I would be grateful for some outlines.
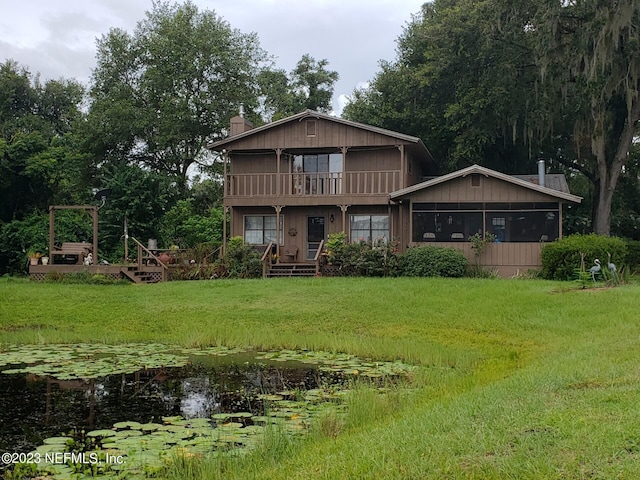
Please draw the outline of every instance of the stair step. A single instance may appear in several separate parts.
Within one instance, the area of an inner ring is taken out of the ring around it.
[[[308,277],[317,275],[315,265],[305,264],[275,264],[277,265],[272,265],[266,275],[268,278],[279,277]]]
[[[154,277],[154,275],[148,272],[143,269],[139,270],[137,266],[129,266],[125,269],[121,270],[125,277],[131,281],[135,283],[158,283],[158,279]]]

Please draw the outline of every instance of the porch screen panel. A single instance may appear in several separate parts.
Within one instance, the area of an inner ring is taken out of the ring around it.
[[[461,242],[468,241],[468,238],[476,233],[482,233],[483,227],[483,216],[481,212],[442,211],[432,212],[420,212],[414,211],[412,216],[413,228],[412,242],[447,242],[456,241]]]
[[[541,242],[552,241],[558,238],[559,234],[559,212],[550,210],[526,211],[517,212],[517,211],[492,212],[487,212],[486,217],[487,230],[491,233],[496,236],[496,241],[501,242]]]

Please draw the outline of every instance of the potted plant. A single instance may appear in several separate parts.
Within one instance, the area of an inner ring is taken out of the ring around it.
[[[40,259],[42,255],[40,252],[29,251],[28,254],[30,265],[38,265]]]

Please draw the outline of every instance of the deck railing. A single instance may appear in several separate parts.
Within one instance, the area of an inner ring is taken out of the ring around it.
[[[225,187],[225,196],[232,197],[273,196],[280,195],[284,196],[357,195],[386,194],[401,188],[399,171],[355,171],[336,173],[297,173],[289,174],[265,173],[243,174],[230,174],[226,176]]]
[[[325,240],[323,239],[320,243],[316,253],[314,257],[315,269],[316,276],[320,275],[321,269],[321,259],[323,259],[324,250],[325,244]]]
[[[132,239],[137,246],[138,253],[137,254],[137,265],[138,269],[142,269],[143,263],[144,258],[148,259],[152,259],[158,266],[162,266],[165,272],[168,268],[161,260],[146,247],[134,237],[128,237]],[[146,252],[146,256],[142,254]]]
[[[266,278],[267,274],[269,270],[272,257],[272,254],[273,248],[275,244],[272,242],[270,242],[264,251],[263,256],[262,254],[261,260],[263,267],[263,278]]]

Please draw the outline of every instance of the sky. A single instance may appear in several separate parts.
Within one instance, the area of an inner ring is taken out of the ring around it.
[[[276,67],[290,72],[306,52],[317,60],[328,59],[328,69],[339,72],[340,78],[335,84],[333,105],[335,113],[339,115],[348,96],[371,80],[380,69],[378,64],[382,60],[393,61],[396,57],[396,41],[414,13],[418,13],[424,0],[191,0],[201,10],[213,10],[233,27],[244,33],[256,32],[262,48],[275,57]],[[152,0],[24,0],[20,2],[0,0],[0,62],[11,59],[28,68],[33,75],[39,73],[42,80],[65,78],[74,78],[87,86],[94,66],[96,39],[116,26],[132,33],[137,23],[145,17],[145,11],[151,10]]]

